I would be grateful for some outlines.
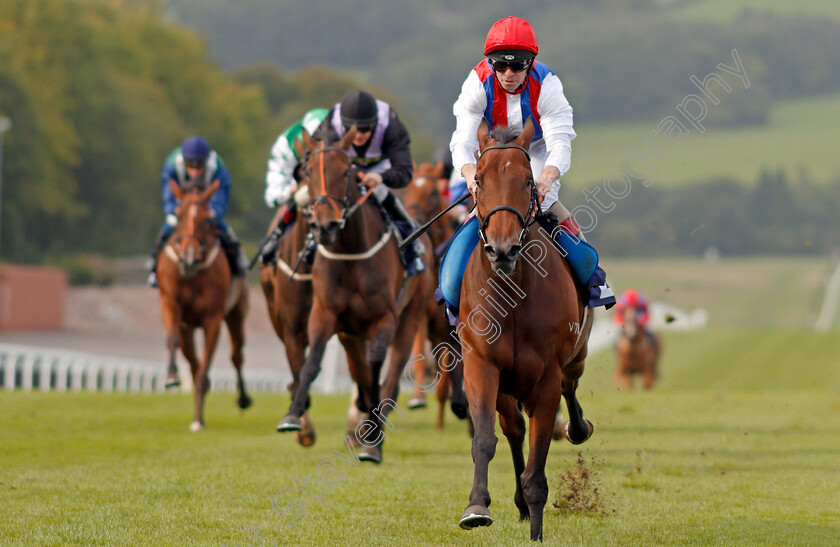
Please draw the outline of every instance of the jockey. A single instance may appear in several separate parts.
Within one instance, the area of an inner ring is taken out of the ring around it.
[[[389,192],[387,188],[403,188],[410,183],[413,171],[409,132],[389,104],[374,98],[368,91],[354,90],[349,92],[330,110],[313,137],[322,140],[334,133],[341,139],[355,124],[357,133],[348,152],[351,162],[362,172],[361,183],[366,186],[383,209],[406,230],[416,230],[416,223],[407,213],[400,202]],[[424,250],[419,240],[406,250],[403,257],[408,275],[412,275],[426,270],[422,258]],[[299,206],[309,201],[308,189],[301,188],[294,197]],[[306,258],[314,257],[315,241],[310,238],[306,251]],[[281,219],[281,226],[287,223]]]
[[[149,269],[148,283],[153,287],[157,286],[156,270],[158,257],[177,224],[175,213],[177,206],[175,197],[169,185],[169,180],[173,178],[182,188],[188,181],[206,189],[215,179],[220,181],[219,189],[211,197],[210,206],[218,237],[229,262],[232,274],[238,277],[244,277],[247,271],[248,261],[233,231],[224,221],[231,188],[231,179],[222,159],[209,145],[206,140],[198,136],[192,136],[187,139],[167,157],[161,173],[163,208],[166,218],[161,228],[147,265]]]
[[[453,158],[453,174],[458,173],[463,177],[470,192],[475,193],[476,154],[478,147],[477,132],[481,119],[487,119],[492,131],[497,125],[521,130],[528,117],[532,117],[535,125],[535,134],[528,150],[543,213],[548,211],[566,231],[581,240],[585,240],[579,226],[569,211],[558,199],[559,179],[570,167],[572,139],[576,136],[573,126],[572,108],[564,95],[561,81],[548,66],[536,60],[539,48],[535,33],[528,22],[518,17],[508,17],[496,22],[487,33],[484,49],[485,59],[479,62],[466,78],[453,109],[456,120],[456,128],[449,143]],[[615,297],[606,282],[606,275],[598,266],[586,285],[590,292],[589,307],[604,305],[610,308],[615,302]],[[451,188],[453,200],[463,194],[463,187],[459,193],[456,181]]]
[[[294,143],[303,141],[301,132],[304,128],[311,136],[329,113],[327,108],[315,108],[305,113],[301,121],[287,128],[278,138],[272,147],[266,177],[266,188],[264,197],[268,207],[285,206],[285,213],[281,216],[281,220],[261,245],[260,258],[263,264],[269,264],[274,261],[279,242],[284,232],[293,222],[296,217],[296,209],[292,194],[299,179],[299,169],[301,165]]]
[[[623,293],[618,301],[613,318],[614,322],[618,325],[623,325],[624,321],[624,312],[629,308],[636,308],[637,323],[642,329],[646,326],[649,320],[648,302],[644,295],[639,292],[635,289],[628,289]]]

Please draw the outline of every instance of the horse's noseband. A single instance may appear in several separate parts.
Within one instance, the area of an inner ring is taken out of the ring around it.
[[[477,206],[476,207],[476,215],[479,221],[479,235],[483,243],[487,245],[486,231],[486,227],[491,216],[497,212],[502,211],[508,211],[514,213],[519,220],[522,227],[519,237],[518,244],[522,245],[529,232],[529,226],[534,222],[533,215],[539,200],[535,182],[532,175],[528,180],[530,192],[529,208],[525,216],[517,209],[508,205],[499,205],[493,208],[482,218]],[[520,150],[524,153],[530,164],[530,157],[526,149],[520,146],[513,144],[500,144],[490,146],[484,149],[479,156],[478,161],[480,161],[482,156],[489,150],[502,149],[516,149]]]
[[[346,192],[343,198],[331,195],[326,190],[326,181],[322,172],[322,193],[316,197],[311,205],[303,212],[307,217],[311,217],[314,213],[314,207],[320,204],[326,204],[332,208],[336,213],[336,221],[340,230],[344,227],[348,218],[353,214],[365,200],[369,196],[370,192],[366,193],[356,202],[352,204],[351,192],[353,183],[358,181],[358,168],[351,162],[344,175],[346,182]],[[324,147],[312,151],[308,154],[307,161],[313,154],[324,153],[330,151],[335,151],[340,152],[350,159],[346,151],[338,147]],[[323,168],[323,157],[322,159],[322,170]]]

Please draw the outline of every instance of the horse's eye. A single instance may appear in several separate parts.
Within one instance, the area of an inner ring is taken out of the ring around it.
[[[481,182],[477,176],[474,179],[475,184],[478,189],[481,185]]]

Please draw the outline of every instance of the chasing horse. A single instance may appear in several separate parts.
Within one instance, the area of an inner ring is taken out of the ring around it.
[[[446,403],[450,398],[452,411],[460,419],[465,419],[468,413],[467,402],[463,387],[463,369],[459,360],[451,370],[441,366],[435,359],[430,359],[426,348],[427,340],[433,348],[445,342],[457,347],[457,336],[453,336],[454,330],[437,304],[431,298],[426,305],[426,320],[422,322],[415,338],[411,354],[416,360],[412,365],[410,380],[415,387],[408,404],[411,409],[426,407],[426,392],[435,389],[438,406],[436,429],[443,429]],[[423,225],[448,207],[448,200],[441,192],[441,187],[448,185],[443,162],[431,163],[425,162],[416,167],[411,183],[405,188],[402,198],[406,207],[417,221]],[[460,225],[456,212],[450,212],[425,232],[431,240],[435,253],[435,273],[439,267],[439,263],[447,244]],[[430,370],[434,378],[427,383],[426,378]]]
[[[545,466],[561,396],[565,400],[569,419],[561,424],[562,435],[570,442],[577,445],[589,439],[595,428],[585,417],[575,393],[583,372],[593,317],[588,305],[595,305],[582,281],[597,270],[597,253],[584,242],[542,216],[528,149],[535,131],[530,117],[519,136],[503,127],[490,134],[488,123],[482,119],[477,133],[479,152],[475,175],[476,214],[457,233],[441,267],[441,289],[451,313],[458,314],[466,392],[475,432],[472,447],[475,481],[459,526],[466,529],[493,524],[489,510],[488,467],[496,449],[495,420],[497,411],[513,457],[516,489],[514,500],[522,520],[530,519],[531,540],[541,540],[543,511],[548,493]],[[529,457],[526,465],[522,449],[526,431],[522,410],[529,416]]]
[[[659,359],[662,345],[660,337],[647,328],[649,317],[648,306],[645,297],[635,289],[629,289],[624,292],[619,300],[614,313],[614,321],[621,327],[621,333],[616,346],[617,363],[614,375],[615,389],[633,389],[633,377],[640,374],[644,389],[652,389],[658,377]]]
[[[308,324],[309,351],[288,413],[277,425],[278,432],[302,430],[302,417],[308,406],[310,386],[319,373],[327,341],[335,333],[346,350],[350,372],[359,389],[357,404],[360,411],[371,416],[354,429],[354,438],[363,448],[357,453],[360,460],[380,463],[382,459],[383,426],[390,411],[395,407],[399,384],[414,336],[424,316],[425,305],[433,293],[433,277],[427,268],[408,277],[399,252],[394,231],[374,199],[368,199],[378,189],[388,191],[382,186],[363,194],[359,182],[359,171],[348,153],[358,131],[355,124],[341,137],[327,132],[323,141],[313,139],[307,132],[302,133],[306,156],[303,178],[308,185],[310,204],[305,212],[317,241],[317,250],[312,268],[313,302]],[[389,346],[392,352],[387,378],[380,391],[380,375]],[[432,263],[431,242],[425,237],[422,259],[427,265]]]
[[[166,387],[173,387],[180,384],[177,371],[176,356],[179,346],[190,365],[195,396],[195,417],[189,429],[196,431],[204,429],[203,408],[206,395],[210,388],[208,373],[223,322],[227,324],[231,337],[232,352],[231,358],[237,373],[238,396],[237,403],[242,410],[247,409],[252,402],[245,389],[242,374],[245,317],[248,309],[247,292],[244,278],[232,276],[230,264],[215,232],[209,202],[219,187],[219,180],[214,181],[206,190],[195,187],[188,191],[182,188],[171,178],[168,184],[178,203],[176,210],[177,224],[163,251],[162,259],[157,262],[156,273],[160,293],[162,317],[167,334],[167,345],[169,353],[169,366]],[[194,341],[194,331],[199,328],[204,331],[204,352],[199,360]]]
[[[293,396],[300,382],[300,373],[304,363],[306,349],[308,345],[307,327],[312,301],[312,274],[311,265],[298,257],[304,247],[309,228],[305,222],[296,222],[289,227],[289,232],[279,243],[273,257],[261,265],[260,280],[266,300],[270,319],[275,332],[283,343],[293,379],[288,388]],[[295,434],[297,442],[305,447],[312,446],[316,439],[316,431],[307,411],[302,417],[302,429]],[[277,226],[282,216],[290,214],[289,205],[280,208],[270,226]]]

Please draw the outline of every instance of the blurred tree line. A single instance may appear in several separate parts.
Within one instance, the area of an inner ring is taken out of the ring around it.
[[[230,211],[231,224],[247,239],[257,239],[271,217],[262,200],[266,162],[275,137],[308,108],[334,102],[355,82],[323,68],[305,71],[303,81],[270,68],[244,70],[239,81],[224,72],[210,59],[204,42],[192,30],[166,23],[158,5],[140,0],[3,0],[0,4],[0,115],[12,119],[13,129],[4,135],[2,210],[2,259],[35,263],[73,251],[123,255],[147,252],[162,220],[159,173],[166,155],[192,133],[204,135],[226,160],[235,182]]]
[[[597,212],[597,224],[587,237],[606,256],[699,256],[712,246],[723,255],[828,253],[840,248],[840,217],[836,214],[840,207],[840,177],[829,183],[813,181],[805,169],[792,175],[780,170],[770,171],[764,170],[752,185],[726,179],[703,181],[677,188],[662,187],[656,184],[646,187],[639,181],[633,184],[627,197],[617,201],[614,209],[608,213]],[[586,204],[581,193],[568,192],[570,205]]]
[[[685,17],[675,12],[674,4],[653,0],[522,0],[512,7],[509,1],[428,0],[420,3],[409,0],[307,0],[238,0],[235,10],[227,0],[167,0],[168,10],[178,19],[201,30],[211,41],[212,54],[231,70],[261,59],[289,69],[319,63],[363,72],[368,80],[392,90],[403,102],[402,116],[415,113],[419,128],[440,140],[448,139],[455,123],[450,109],[469,70],[481,59],[483,40],[492,22],[514,13],[532,22],[540,42],[540,58],[561,76],[578,123],[627,120],[654,117],[670,113],[688,93],[699,93],[688,77],[695,75],[701,80],[721,63],[734,67],[731,51],[736,48],[751,84],[749,94],[732,94],[706,119],[712,125],[763,124],[774,99],[840,92],[840,21],[822,17],[746,10],[731,22],[713,22]]]
[[[421,161],[447,142],[452,122],[451,105],[468,70],[477,62],[487,27],[510,10],[504,3],[493,0],[481,11],[465,0],[432,0],[422,5],[404,0],[390,2],[386,11],[370,0],[350,0],[344,4],[313,0],[305,5],[284,0],[203,0],[3,0],[0,4],[0,116],[8,116],[15,126],[4,135],[2,206],[2,259],[37,263],[72,252],[124,256],[147,252],[161,221],[159,172],[165,156],[189,134],[203,134],[227,161],[235,185],[228,219],[246,242],[254,243],[263,234],[271,214],[262,201],[266,161],[276,136],[310,107],[332,105],[349,89],[363,86],[394,105],[411,130],[415,158]],[[533,21],[541,41],[542,58],[561,73],[579,122],[670,113],[685,94],[696,91],[687,79],[690,73],[702,78],[720,63],[731,64],[731,48],[737,47],[752,84],[750,94],[733,94],[712,113],[720,124],[760,123],[773,99],[836,90],[840,79],[840,27],[836,22],[762,14],[728,25],[678,23],[655,2],[563,1],[554,9],[537,0],[523,0],[516,10]],[[674,190],[640,187],[600,222],[593,235],[608,253],[695,253],[714,243],[725,252],[820,252],[833,248],[828,227],[836,227],[838,184],[820,186],[799,175],[793,185],[785,174],[765,173],[753,188],[731,181],[714,181]],[[207,38],[172,22],[168,10],[206,30]],[[233,72],[225,72],[213,61],[208,45],[218,57],[224,53]]]

